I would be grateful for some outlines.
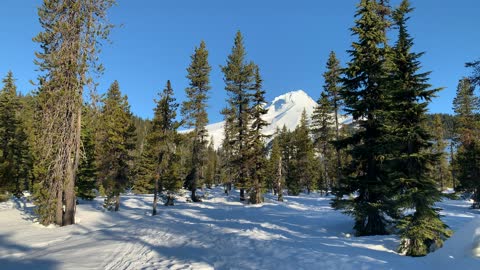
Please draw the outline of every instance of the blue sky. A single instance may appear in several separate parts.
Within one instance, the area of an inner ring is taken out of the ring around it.
[[[127,94],[133,112],[142,117],[151,117],[156,95],[165,85],[167,79],[171,79],[178,101],[184,100],[184,89],[187,85],[186,70],[195,46],[203,39],[210,53],[209,61],[212,67],[211,80],[212,87],[208,110],[210,122],[222,120],[219,112],[225,105],[225,93],[223,79],[219,66],[224,64],[232,46],[235,32],[240,29],[244,35],[248,58],[260,65],[268,100],[291,90],[303,89],[316,100],[321,93],[326,59],[331,50],[335,51],[343,64],[349,59],[346,50],[350,48],[352,38],[349,28],[353,26],[355,9],[358,0],[325,1],[311,0],[292,1],[274,0],[245,0],[241,1],[207,0],[203,1],[193,0],[118,0],[118,5],[112,8],[109,14],[111,22],[123,26],[115,28],[111,36],[112,43],[104,46],[101,61],[107,70],[99,80],[99,92],[103,93],[114,79],[119,81],[122,92]],[[451,1],[447,0],[411,0],[415,9],[409,24],[410,32],[415,39],[415,51],[427,51],[421,59],[424,71],[432,71],[430,83],[437,87],[446,87],[429,106],[431,112],[452,113],[451,105],[458,80],[470,72],[464,66],[465,62],[480,58],[479,16],[480,0]],[[40,5],[41,0],[1,0],[0,5],[0,76],[4,77],[8,70],[13,70],[19,89],[25,93],[35,88],[28,82],[35,79],[37,75],[33,59],[38,46],[31,39],[41,30],[38,21],[36,7]],[[399,4],[399,0],[391,0],[393,5]]]

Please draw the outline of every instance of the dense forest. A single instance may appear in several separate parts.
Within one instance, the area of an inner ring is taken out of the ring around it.
[[[39,70],[35,91],[22,96],[15,84],[15,71],[5,74],[0,94],[0,192],[2,197],[19,196],[26,190],[32,192],[41,224],[71,225],[75,223],[75,206],[81,200],[91,200],[98,196],[104,196],[104,208],[119,212],[122,193],[154,194],[153,215],[158,214],[157,204],[174,205],[178,190],[188,189],[191,202],[202,203],[196,191],[222,185],[227,195],[233,188],[240,190],[239,200],[252,204],[262,203],[264,194],[271,191],[281,202],[285,193],[293,196],[314,191],[335,195],[331,206],[352,216],[355,221],[354,230],[358,236],[396,234],[401,236],[400,251],[410,256],[423,256],[442,244],[452,233],[442,221],[434,204],[442,199],[442,192],[448,188],[473,194],[473,208],[480,208],[480,102],[474,88],[480,83],[480,60],[467,63],[472,72],[460,78],[453,106],[455,114],[429,114],[427,106],[442,90],[428,83],[430,73],[422,70],[421,53],[414,50],[414,37],[409,31],[408,19],[413,9],[408,0],[395,7],[382,0],[360,0],[351,30],[354,39],[349,50],[349,61],[341,64],[334,51],[329,53],[323,85],[312,118],[304,112],[299,125],[294,130],[280,129],[271,137],[261,132],[267,124],[262,117],[266,114],[262,72],[257,64],[247,57],[247,49],[240,31],[235,34],[231,51],[221,68],[227,97],[223,111],[225,138],[220,146],[214,146],[206,127],[209,121],[206,109],[209,99],[211,66],[207,44],[201,40],[192,53],[185,75],[190,84],[184,89],[174,89],[171,81],[166,81],[155,100],[152,119],[143,119],[133,115],[126,95],[122,94],[122,86],[115,80],[103,95],[87,91],[102,68],[98,55],[101,41],[107,38],[112,25],[107,21],[107,13],[114,0],[82,1],[66,1],[44,0],[38,12],[42,30],[34,39],[40,46],[35,61]],[[179,104],[174,97],[178,91],[185,91],[187,99]],[[341,124],[340,117],[352,118],[351,124]]]

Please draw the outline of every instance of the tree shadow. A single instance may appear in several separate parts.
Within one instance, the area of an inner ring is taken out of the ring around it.
[[[6,235],[0,234],[0,247],[5,250],[13,251],[15,256],[0,256],[0,269],[5,270],[16,270],[29,269],[48,270],[59,269],[59,262],[49,259],[31,259],[27,257],[23,256],[17,256],[20,254],[27,253],[31,251],[32,249],[28,247],[20,245],[9,240]]]

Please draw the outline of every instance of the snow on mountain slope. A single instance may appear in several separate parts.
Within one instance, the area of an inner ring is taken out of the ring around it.
[[[293,130],[299,124],[302,112],[305,108],[308,117],[312,117],[311,116],[317,103],[309,95],[302,90],[295,90],[297,91],[292,91],[277,97],[267,106],[268,112],[264,118],[269,124],[264,130],[264,134],[271,135],[276,131],[277,127],[281,129],[285,125],[289,130]],[[213,139],[215,147],[219,147],[224,137],[223,133],[224,129],[224,121],[212,124],[207,126],[208,133]]]

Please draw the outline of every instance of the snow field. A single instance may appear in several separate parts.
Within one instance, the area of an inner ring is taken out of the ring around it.
[[[332,209],[329,204],[331,198],[314,194],[295,197],[286,196],[283,203],[276,202],[273,195],[266,195],[266,202],[261,205],[246,205],[238,202],[238,193],[234,192],[228,197],[223,194],[222,188],[214,188],[202,203],[187,203],[184,197],[179,198],[176,205],[172,207],[160,206],[158,216],[151,217],[152,195],[123,195],[120,212],[114,213],[102,211],[102,198],[89,202],[81,202],[77,208],[77,225],[55,228],[47,228],[35,223],[35,218],[30,213],[32,205],[25,201],[11,201],[0,204],[0,269],[230,269],[435,269],[480,269],[480,212],[469,209],[470,202],[447,200],[437,205],[442,208],[443,219],[455,232],[454,236],[446,242],[443,248],[423,258],[412,258],[399,255],[396,251],[399,241],[397,235],[384,236],[352,237],[353,219]]]

